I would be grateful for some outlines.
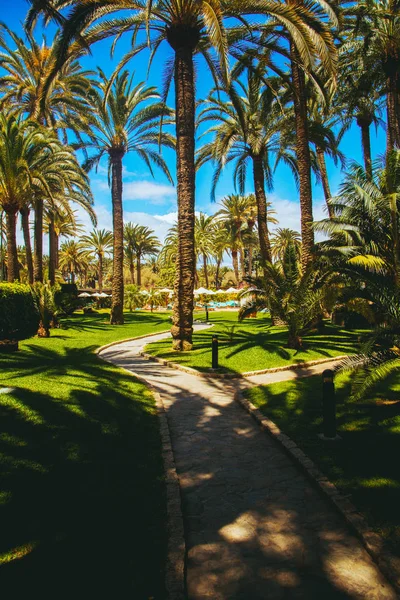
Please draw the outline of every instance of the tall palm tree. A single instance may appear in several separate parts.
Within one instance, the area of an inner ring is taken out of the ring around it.
[[[139,33],[143,32],[146,38],[142,43],[138,43],[123,61],[123,64],[143,50],[152,45],[151,59],[164,42],[168,42],[173,54],[173,61],[169,63],[166,75],[166,94],[173,78],[175,85],[179,244],[172,333],[175,350],[189,350],[192,346],[193,298],[195,267],[194,232],[195,210],[195,104],[194,55],[201,52],[215,77],[218,70],[225,81],[229,81],[228,52],[228,40],[224,24],[225,18],[239,18],[242,26],[244,15],[259,14],[265,11],[266,3],[262,0],[247,0],[245,4],[236,0],[200,0],[196,1],[168,0],[109,0],[106,5],[101,0],[30,0],[31,8],[27,17],[27,26],[31,28],[40,14],[63,25],[63,32],[60,47],[59,63],[61,67],[71,42],[89,44],[109,36],[118,36],[123,32],[133,32],[133,39],[136,43]],[[274,0],[268,3],[269,14],[294,27],[302,19],[291,7]],[[219,68],[217,68],[211,50],[215,51],[218,57]],[[66,16],[58,12],[67,7],[71,9]],[[309,24],[305,28],[306,40],[310,39]],[[110,14],[121,12],[121,17],[112,19]],[[246,35],[249,29],[240,27],[236,29]],[[107,20],[100,21],[107,14]]]
[[[212,256],[215,238],[215,219],[213,215],[208,216],[201,212],[195,219],[195,238],[196,256],[202,258],[206,289],[209,287],[209,280],[207,266],[208,259]]]
[[[25,122],[12,116],[0,115],[0,203],[6,215],[7,227],[8,280],[13,281],[18,278],[19,268],[18,264],[16,240],[16,216],[19,210],[23,209],[35,194],[51,198],[55,184],[65,183],[63,176],[63,170],[71,155],[66,150],[61,150],[57,142],[48,131],[32,122]]]
[[[271,238],[272,256],[274,261],[282,261],[289,245],[290,245],[294,248],[294,252],[298,260],[300,260],[301,254],[301,237],[298,232],[287,228],[277,228]]]
[[[71,199],[67,194],[63,194],[62,198],[58,198],[54,207],[52,204],[46,206],[44,230],[48,233],[49,245],[49,280],[52,286],[55,282],[56,272],[59,266],[59,249],[60,237],[71,237],[83,233],[83,227],[76,220],[76,211],[70,210],[69,202]],[[91,217],[92,223],[96,224],[96,217],[92,208],[85,200],[84,196],[75,193],[73,200],[84,207]]]
[[[89,128],[86,115],[90,114],[87,96],[92,83],[90,78],[91,72],[82,70],[76,58],[84,52],[76,46],[69,50],[62,67],[52,79],[50,84],[50,78],[56,63],[59,34],[55,35],[53,42],[50,46],[45,43],[38,44],[30,32],[25,41],[4,25],[0,28],[6,35],[0,36],[0,65],[6,73],[0,79],[0,89],[2,93],[0,100],[0,108],[7,108],[23,114],[30,119],[55,132],[67,143],[67,132],[74,131],[79,140],[82,133]],[[43,281],[43,229],[44,199],[37,195],[33,205],[35,210],[34,267],[34,278],[38,281]],[[50,236],[54,237],[52,221],[50,227]],[[9,37],[15,49],[7,42]],[[55,266],[51,260],[51,267]],[[27,228],[26,218],[24,224]]]
[[[158,152],[160,144],[169,147],[174,147],[174,140],[167,133],[159,131],[161,119],[171,112],[160,100],[154,87],[147,87],[142,83],[134,85],[126,70],[116,77],[112,86],[108,90],[108,79],[100,69],[100,83],[99,90],[93,88],[90,97],[93,108],[90,141],[85,143],[85,147],[94,149],[94,154],[85,161],[84,167],[87,171],[98,165],[104,155],[108,156],[109,179],[111,183],[114,240],[113,249],[112,305],[110,319],[111,324],[122,324],[124,320],[123,313],[124,293],[123,270],[124,244],[122,196],[123,192],[122,170],[123,158],[129,152],[134,153],[143,160],[153,176],[153,166],[159,167],[171,183],[172,181],[167,165]]]
[[[89,265],[88,259],[88,255],[86,250],[80,241],[73,240],[69,240],[62,243],[60,248],[59,263],[60,268],[64,274],[69,278],[71,283],[75,283],[77,275],[82,275],[87,269]]]
[[[124,225],[124,252],[130,273],[131,279],[131,284],[134,285],[135,283],[135,271],[134,273],[136,259],[135,240],[135,227],[137,226],[130,222]]]
[[[145,226],[139,225],[134,226],[133,245],[136,257],[137,277],[137,285],[141,287],[141,262],[142,258],[149,255],[154,256],[159,252],[161,245],[158,238],[154,234],[153,230]]]
[[[199,167],[210,159],[216,164],[212,188],[212,198],[215,198],[215,188],[225,165],[234,161],[234,181],[241,194],[244,194],[246,182],[247,164],[251,164],[253,182],[257,204],[257,220],[261,254],[264,263],[271,261],[271,252],[268,228],[266,188],[272,188],[272,175],[269,162],[270,150],[276,145],[278,133],[278,125],[272,121],[271,115],[274,95],[261,76],[249,68],[246,81],[238,81],[225,90],[229,99],[228,103],[221,95],[221,89],[212,92],[205,102],[205,107],[200,116],[200,122],[211,119],[218,122],[206,131],[205,135],[213,134],[213,140],[205,144],[198,154]]]
[[[95,258],[97,261],[98,285],[101,294],[103,287],[103,262],[106,255],[110,254],[113,242],[113,237],[111,232],[104,229],[102,230],[98,230],[94,229],[89,235],[82,236],[80,240],[83,246],[87,249],[89,258]]]

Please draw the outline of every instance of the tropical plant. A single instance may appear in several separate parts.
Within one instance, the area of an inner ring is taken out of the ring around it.
[[[103,262],[106,255],[110,254],[113,242],[112,232],[105,230],[97,230],[95,229],[88,235],[80,237],[80,241],[85,248],[87,249],[89,258],[94,258],[97,260],[97,264],[98,286],[101,294],[103,287]]]
[[[145,226],[135,224],[133,238],[133,246],[136,258],[137,276],[137,285],[141,287],[141,261],[143,257],[151,255],[154,256],[159,252],[161,245],[153,230]]]
[[[289,245],[293,245],[296,255],[297,260],[300,260],[301,256],[301,237],[298,232],[287,228],[277,228],[271,237],[271,244],[273,261],[283,261],[288,247]]]
[[[122,165],[124,156],[129,152],[134,153],[143,160],[153,176],[153,166],[159,167],[172,183],[167,165],[158,151],[160,145],[174,147],[174,142],[171,136],[159,130],[161,119],[170,114],[170,110],[161,102],[155,88],[146,86],[142,83],[134,85],[126,70],[116,77],[110,89],[108,79],[103,72],[99,70],[100,82],[99,90],[93,88],[91,95],[93,109],[90,142],[85,144],[88,149],[93,148],[96,153],[85,161],[84,167],[87,171],[98,165],[104,155],[108,155],[109,180],[111,184],[113,219],[113,258],[112,303],[110,318],[111,324],[123,324],[123,308],[124,286],[123,275],[124,241],[122,197]]]
[[[81,242],[73,240],[69,240],[62,243],[60,248],[59,263],[60,268],[64,275],[70,283],[75,283],[77,275],[81,275],[88,267],[88,261],[87,252]]]
[[[142,307],[145,301],[144,296],[140,293],[140,289],[137,285],[129,284],[124,287],[124,307],[131,312],[137,308]]]
[[[44,337],[46,338],[50,336],[50,329],[51,323],[55,315],[56,309],[54,298],[54,288],[48,283],[36,282],[32,287],[32,294],[40,317],[39,326],[37,333],[38,337]]]
[[[215,226],[215,220],[214,216],[208,216],[201,212],[195,217],[195,240],[196,256],[202,258],[206,289],[209,287],[209,280],[207,266],[208,260],[213,254],[216,227]]]

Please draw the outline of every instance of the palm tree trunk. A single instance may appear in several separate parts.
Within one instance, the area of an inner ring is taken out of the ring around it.
[[[267,201],[265,191],[265,179],[263,162],[261,156],[253,157],[253,175],[255,194],[257,202],[257,215],[258,229],[261,257],[264,267],[266,262],[271,262],[271,249],[267,221]]]
[[[34,280],[36,281],[43,282],[43,200],[39,199],[35,203],[35,211],[34,234]]]
[[[51,285],[55,285],[56,264],[57,260],[56,255],[57,251],[56,244],[56,239],[54,219],[54,214],[50,212],[48,228],[49,226],[49,280]]]
[[[124,292],[123,269],[123,231],[122,182],[122,163],[123,151],[115,151],[110,154],[112,177],[112,200],[113,222],[113,266],[112,289],[112,301],[110,319],[110,324],[124,324],[123,308]]]
[[[132,259],[129,264],[130,275],[131,277],[131,282],[134,286],[135,283],[135,279],[134,266]]]
[[[329,217],[330,218],[334,217],[332,208],[329,204],[329,199],[332,197],[329,182],[326,165],[325,159],[325,155],[323,149],[316,145],[316,151],[319,171],[320,173],[324,195],[327,206]]]
[[[216,289],[219,289],[219,278],[220,266],[222,261],[222,257],[220,260],[218,257],[216,264],[215,281],[215,285]]]
[[[193,317],[193,296],[196,267],[194,238],[195,210],[195,172],[194,151],[195,129],[195,99],[193,57],[193,48],[187,45],[182,46],[179,39],[168,39],[175,50],[175,72],[174,76],[175,86],[177,178],[178,216],[178,248],[176,264],[176,276],[174,285],[175,299],[173,311],[173,325],[171,329],[174,350],[185,351],[192,349]]]
[[[239,252],[240,272],[241,283],[242,282],[243,282],[245,275],[246,277],[245,266],[245,260],[244,251],[242,247],[240,247]]]
[[[295,117],[296,137],[296,153],[299,175],[300,204],[301,214],[302,254],[302,264],[304,270],[312,260],[313,256],[314,236],[312,225],[313,220],[312,203],[311,170],[311,161],[310,157],[306,94],[304,73],[299,66],[300,58],[293,42],[291,40],[290,45],[291,66],[293,90],[293,97]]]
[[[137,253],[136,261],[137,267],[137,284],[140,288],[141,286],[141,258],[140,253]]]
[[[30,210],[27,205],[20,210],[22,227],[25,247],[27,269],[28,273],[28,282],[32,285],[34,280],[33,273],[33,262],[31,242],[30,236],[29,219]]]
[[[236,250],[231,250],[232,257],[233,267],[234,272],[237,285],[239,282],[239,276],[238,257],[238,251]]]
[[[103,289],[103,257],[101,253],[99,253],[98,258],[98,280],[99,292],[101,293]]]
[[[205,285],[208,290],[209,284],[208,274],[207,265],[207,258],[205,254],[203,254],[203,265],[205,281]]]
[[[11,283],[19,279],[19,264],[17,250],[16,233],[17,215],[17,211],[13,208],[9,210],[5,209],[6,215],[7,248],[7,280]]]
[[[389,153],[396,147],[400,148],[400,95],[398,90],[400,89],[399,75],[395,72],[387,78],[387,152]]]
[[[55,230],[54,233],[54,237],[55,257],[55,266],[57,270],[59,267],[59,236]]]
[[[248,273],[249,277],[252,277],[253,263],[253,249],[251,245],[250,245],[248,249]]]
[[[369,178],[372,179],[372,155],[371,151],[370,130],[370,126],[372,122],[372,119],[361,116],[357,116],[357,124],[360,128],[361,134],[361,140],[363,155],[365,170]]]

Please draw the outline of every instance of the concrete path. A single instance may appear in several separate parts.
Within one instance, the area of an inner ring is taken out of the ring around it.
[[[334,599],[394,600],[397,596],[357,539],[349,533],[341,518],[276,444],[233,399],[238,388],[308,375],[305,370],[257,376],[244,380],[201,378],[144,359],[137,354],[145,344],[169,336],[161,334],[150,338],[118,344],[101,352],[102,358],[135,373],[149,381],[161,394],[167,413],[176,465],[181,487],[187,551],[187,587],[189,600],[221,600]],[[326,363],[320,366],[319,373],[330,365]]]

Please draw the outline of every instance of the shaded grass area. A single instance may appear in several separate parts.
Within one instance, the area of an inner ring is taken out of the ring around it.
[[[322,429],[321,404],[321,393],[322,381],[320,375],[253,388],[247,392],[247,397],[281,428],[283,432],[290,436],[319,467],[326,476],[346,494],[350,495],[352,501],[366,516],[371,525],[384,536],[391,550],[400,556],[400,466],[399,455],[400,433],[400,375],[394,376],[376,388],[372,398],[357,403],[350,401],[351,383],[349,375],[336,376],[337,404],[337,425],[342,441],[335,443],[322,441],[316,436]]]
[[[220,372],[238,373],[275,367],[352,353],[359,347],[358,338],[360,332],[345,330],[327,323],[321,333],[314,332],[304,337],[304,348],[300,351],[286,348],[287,336],[287,327],[272,327],[269,317],[259,314],[256,319],[247,319],[240,323],[237,317],[237,312],[221,312],[210,312],[209,319],[214,327],[194,334],[194,350],[186,353],[172,352],[170,340],[157,341],[146,346],[146,351],[156,356],[205,372],[211,368],[211,342],[213,334],[219,336],[219,358]],[[196,313],[197,319],[205,321],[202,313]]]
[[[12,392],[0,393],[0,585],[3,597],[22,597],[26,594],[44,598],[101,597],[164,598],[165,524],[165,501],[158,421],[152,394],[137,380],[94,355],[93,348],[116,340],[169,329],[168,315],[126,314],[127,324],[114,328],[106,323],[107,315],[75,316],[69,319],[46,340],[33,338],[20,344],[20,351],[12,355],[0,355],[0,386],[8,386]]]

